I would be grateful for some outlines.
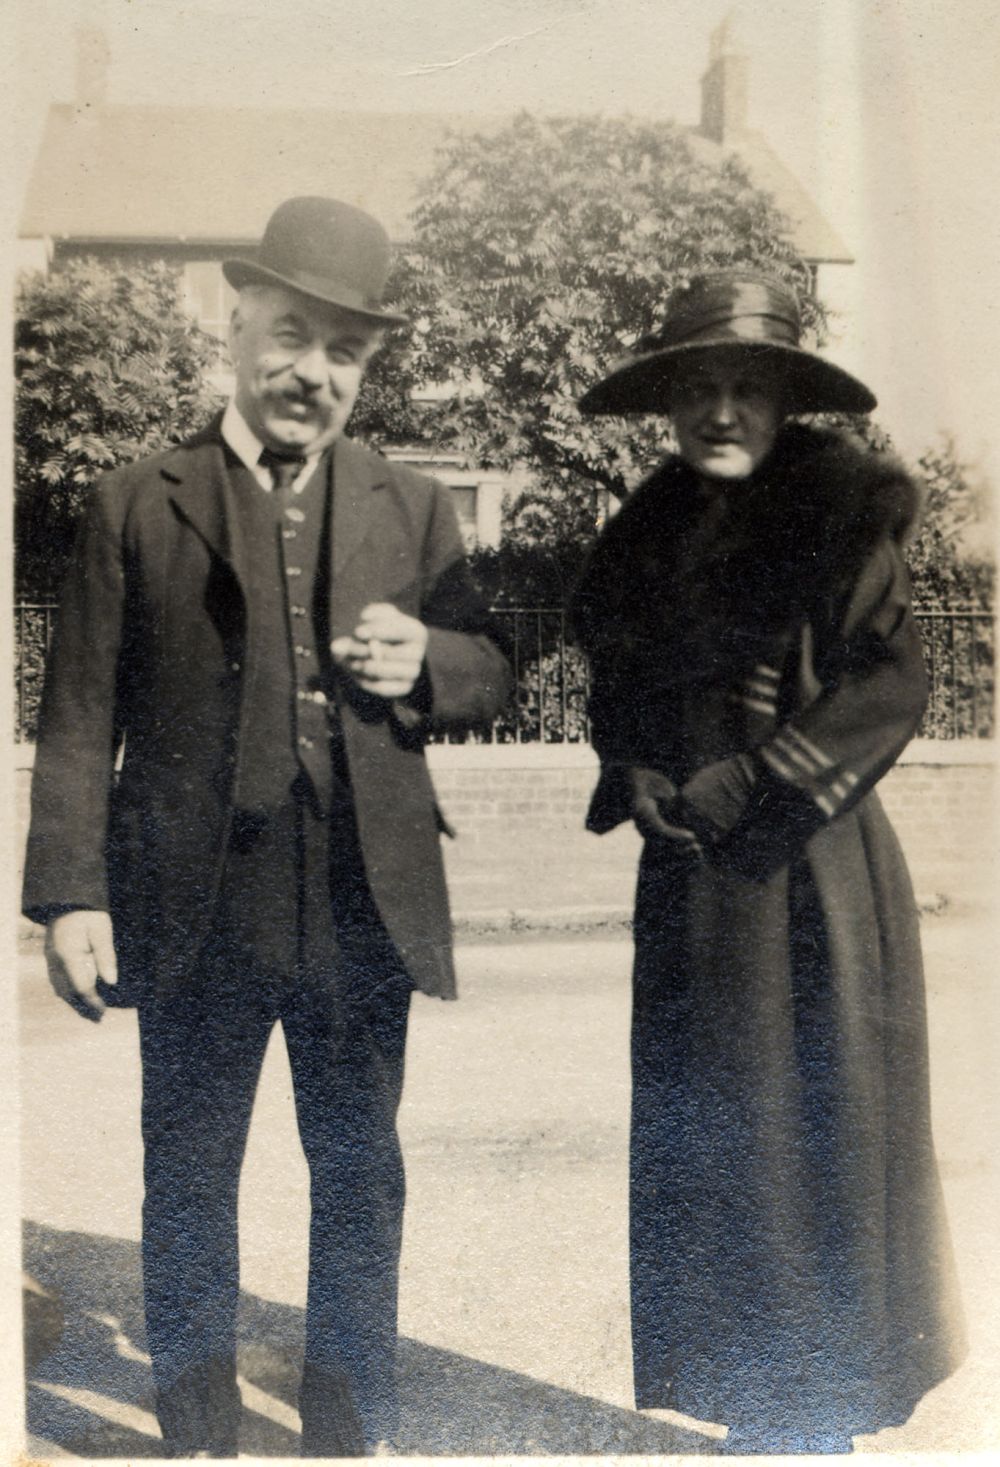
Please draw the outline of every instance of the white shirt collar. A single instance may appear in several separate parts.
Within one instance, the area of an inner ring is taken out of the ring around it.
[[[225,408],[220,429],[222,437],[234,453],[252,474],[260,486],[270,492],[273,486],[271,475],[267,468],[259,465],[259,458],[264,446],[250,428],[234,400],[230,400]]]
[[[231,399],[224,410],[220,428],[223,439],[244,465],[248,468],[262,488],[269,492],[274,488],[270,470],[258,462],[264,445],[246,422],[235,401]],[[306,457],[302,470],[291,487],[296,493],[308,479],[317,462],[316,456]]]

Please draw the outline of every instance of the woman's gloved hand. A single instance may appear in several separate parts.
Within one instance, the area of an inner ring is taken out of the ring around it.
[[[728,835],[743,817],[758,780],[757,770],[752,758],[746,754],[739,754],[706,765],[683,785],[672,813],[673,819],[691,827],[709,848]]]
[[[633,765],[626,772],[632,818],[644,838],[670,841],[680,851],[700,858],[702,854],[700,843],[694,831],[677,822],[675,808],[678,796],[677,788],[669,777],[657,770]]]

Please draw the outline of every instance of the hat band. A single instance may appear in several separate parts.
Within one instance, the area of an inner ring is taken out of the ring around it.
[[[696,344],[700,341],[717,342],[721,340],[769,342],[778,345],[798,346],[799,334],[786,319],[764,314],[758,315],[733,317],[726,315],[705,323],[683,334],[672,334],[670,345],[687,345]]]
[[[731,334],[740,339],[770,340],[787,345],[798,345],[800,324],[797,307],[785,291],[774,284],[760,280],[715,280],[705,288],[682,292],[680,301],[672,301],[661,337],[661,346],[690,342],[707,335]]]

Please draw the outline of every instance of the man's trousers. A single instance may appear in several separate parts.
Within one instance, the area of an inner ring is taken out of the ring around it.
[[[381,928],[374,921],[337,923],[343,939],[327,965],[290,962],[285,973],[254,959],[242,932],[227,924],[224,907],[219,927],[183,994],[138,1005],[143,1081],[142,1125],[145,1153],[143,1256],[147,1334],[157,1393],[157,1411],[167,1448],[175,1455],[236,1455],[240,1403],[236,1377],[236,1323],[239,1282],[237,1223],[238,1184],[256,1088],[271,1029],[280,1020],[289,1054],[299,1132],[311,1175],[311,1217],[304,1373],[300,1397],[305,1455],[349,1456],[395,1431],[397,1410],[394,1374],[404,1176],[395,1123],[401,1092],[410,986]],[[229,882],[229,895],[251,900],[236,853]],[[276,844],[265,837],[255,855],[279,854],[284,838],[279,828]],[[363,905],[355,892],[354,918]]]

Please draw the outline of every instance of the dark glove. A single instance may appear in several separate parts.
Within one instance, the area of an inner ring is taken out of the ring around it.
[[[632,818],[640,832],[647,839],[655,838],[668,841],[682,850],[696,856],[702,855],[699,842],[693,830],[678,822],[676,818],[678,790],[669,777],[656,770],[633,765],[626,772]]]
[[[689,826],[696,834],[711,863],[754,882],[765,882],[779,869],[788,863],[826,822],[825,816],[806,791],[788,783],[744,753],[706,766],[682,787],[671,817]]]
[[[747,754],[738,754],[702,767],[682,788],[672,811],[672,818],[690,828],[708,849],[718,844],[743,818],[757,783],[758,775],[753,759]]]

